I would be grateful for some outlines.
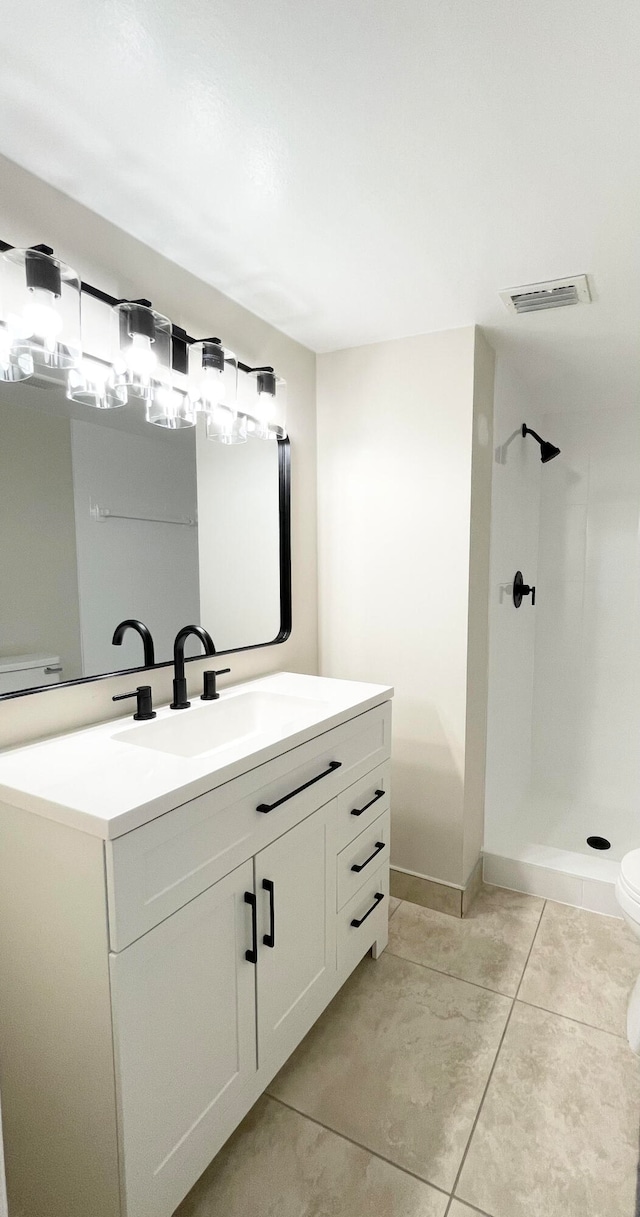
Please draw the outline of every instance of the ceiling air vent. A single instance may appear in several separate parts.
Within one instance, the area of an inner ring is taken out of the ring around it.
[[[500,292],[500,297],[508,311],[518,314],[534,312],[581,303],[590,303],[591,295],[586,274],[575,277],[527,285]]]

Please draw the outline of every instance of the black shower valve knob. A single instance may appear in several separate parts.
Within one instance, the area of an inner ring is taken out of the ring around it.
[[[513,583],[513,604],[518,609],[521,605],[523,597],[531,595],[531,604],[535,607],[536,597],[536,587],[524,583],[523,575],[521,571],[517,571]]]

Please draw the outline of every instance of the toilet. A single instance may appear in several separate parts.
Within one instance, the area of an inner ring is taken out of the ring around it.
[[[636,849],[624,855],[616,883],[615,894],[625,920],[635,935],[640,940],[640,849]],[[636,1054],[640,1055],[640,975],[630,996],[627,1015],[627,1034],[629,1045]]]

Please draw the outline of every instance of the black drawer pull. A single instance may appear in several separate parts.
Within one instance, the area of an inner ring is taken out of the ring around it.
[[[253,964],[257,964],[257,901],[254,892],[244,892],[244,901],[251,906],[252,914],[252,948],[245,951],[245,959]]]
[[[263,935],[263,944],[268,947],[275,948],[275,918],[274,885],[273,881],[264,879],[262,883],[262,888],[269,893],[270,915],[270,932]]]
[[[296,796],[342,766],[342,762],[332,761],[326,770],[273,803],[268,805],[264,803],[257,806],[256,811],[263,813],[268,813],[275,809],[287,801]]]
[[[375,895],[374,902],[372,905],[362,918],[358,919],[352,919],[350,923],[352,927],[359,928],[374,911],[375,909],[384,898],[384,893],[378,892]]]
[[[352,809],[350,814],[357,817],[361,815],[385,794],[385,790],[376,790],[373,798],[360,809]]]
[[[373,853],[361,864],[355,864],[351,866],[351,871],[358,873],[362,871],[385,847],[385,842],[381,841],[377,841]]]

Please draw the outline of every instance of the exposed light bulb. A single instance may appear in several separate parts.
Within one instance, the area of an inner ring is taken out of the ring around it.
[[[50,303],[52,298],[49,292],[35,290],[33,294],[33,300],[25,306],[23,317],[24,337],[36,336],[41,339],[46,350],[50,355],[55,351],[58,338],[63,328],[63,319],[58,309]]]
[[[251,433],[257,438],[264,439],[276,439],[276,433],[273,427],[277,417],[276,396],[276,390],[277,380],[274,374],[270,372],[257,372],[255,423]]]
[[[258,392],[258,406],[260,413],[260,417],[263,422],[268,423],[273,419],[275,411],[275,395],[271,392],[263,391]]]
[[[250,411],[254,418],[254,424],[251,434],[257,438],[275,440],[284,438],[286,434],[285,423],[286,401],[286,382],[269,369],[255,369],[253,373],[256,380],[256,388],[255,407]]]
[[[190,398],[195,410],[209,416],[215,412],[217,407],[224,403],[226,394],[226,388],[223,371],[210,367],[206,367],[201,370],[200,376],[193,385],[190,391]]]
[[[124,354],[128,366],[133,373],[143,379],[149,379],[157,365],[157,356],[152,347],[152,339],[146,335],[135,332],[131,337],[131,341]]]

